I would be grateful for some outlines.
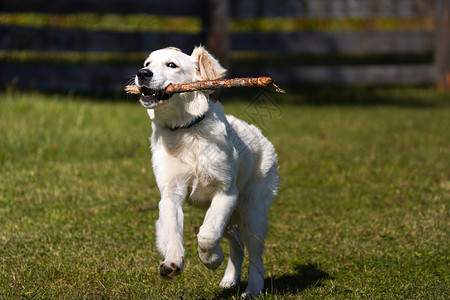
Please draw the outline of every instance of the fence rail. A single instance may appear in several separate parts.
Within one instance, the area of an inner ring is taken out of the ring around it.
[[[389,17],[399,16],[404,17],[430,16],[434,15],[434,0],[333,0],[289,0],[267,1],[243,0],[234,0],[231,2],[232,12],[231,17],[236,18],[278,17],[309,18],[341,18],[345,17],[358,18]]]
[[[128,14],[140,14],[145,13],[155,15],[168,15],[191,16],[197,16],[202,9],[202,1],[194,0],[173,1],[165,0],[153,0],[149,1],[135,0],[55,0],[51,1],[45,0],[25,0],[21,1],[4,1],[0,2],[0,12],[33,12],[59,14],[88,13],[94,13],[101,14],[105,13]]]
[[[411,53],[432,52],[435,47],[435,37],[433,32],[427,31],[373,31],[369,32],[358,31],[354,32],[257,32],[231,33],[231,51],[293,52],[325,54],[332,53],[372,54],[389,53]],[[61,51],[107,51],[112,52],[149,51],[153,45],[176,45],[182,49],[191,49],[202,41],[199,34],[172,33],[129,33],[105,31],[79,30],[52,28],[38,28],[0,25],[0,49],[9,51],[14,50]]]
[[[9,51],[16,50],[59,51],[75,51],[86,52],[90,51],[105,52],[114,52],[147,51],[151,50],[154,46],[173,45],[178,45],[184,49],[188,49],[200,43],[202,38],[197,34],[173,33],[129,33],[108,31],[86,30],[78,30],[54,28],[39,28],[15,26],[0,26],[0,49]]]
[[[360,18],[399,17],[404,18],[431,17],[435,16],[435,5],[448,0],[234,0],[190,0],[177,2],[168,0],[139,1],[135,0],[77,0],[55,0],[51,2],[40,0],[24,0],[19,2],[7,1],[0,2],[0,12],[35,12],[55,14],[65,14],[82,12],[128,14],[142,14],[200,17],[204,28],[197,33],[137,32],[123,32],[103,30],[88,30],[51,27],[30,27],[0,24],[0,53],[10,53],[32,51],[43,53],[71,51],[83,53],[116,53],[143,52],[143,57],[152,50],[169,46],[176,46],[186,51],[203,42],[226,62],[226,52],[248,52],[288,54],[337,55],[364,55],[368,57],[368,65],[331,65],[304,66],[296,65],[279,67],[266,60],[261,60],[259,68],[232,65],[231,76],[243,76],[270,75],[281,83],[296,84],[410,84],[432,83],[441,78],[445,79],[450,67],[448,62],[450,55],[448,46],[442,45],[440,40],[444,40],[450,29],[441,26],[438,31],[443,38],[437,40],[435,31],[427,30],[388,31],[360,30],[352,31],[242,32],[230,32],[217,24],[227,24],[229,18],[324,18]],[[0,84],[5,85],[13,82],[24,87],[51,89],[120,89],[140,66],[140,62],[133,66],[108,65],[104,62],[98,63],[93,62],[61,65],[43,63],[24,64],[19,61],[3,59],[0,65],[1,76]],[[374,65],[370,63],[370,55],[407,55],[427,54],[431,57],[431,53],[439,53],[443,66],[437,67],[433,64],[402,64]]]
[[[345,17],[358,18],[391,17],[399,16],[404,17],[433,16],[435,0],[230,0],[231,18],[291,17],[296,18],[340,18]],[[191,0],[178,1],[160,0],[143,1],[137,0],[67,0],[63,1],[55,0],[51,1],[41,0],[24,0],[20,1],[1,1],[0,6],[0,12],[27,12],[58,13],[58,14],[87,12],[128,14],[147,13],[155,15],[165,15],[198,16],[205,8],[205,1]]]
[[[347,85],[357,84],[364,85],[390,85],[394,82],[400,85],[426,84],[435,81],[435,67],[431,65],[388,65],[384,66],[376,65],[365,65],[363,66],[313,66],[285,68],[264,68],[242,69],[234,75],[241,76],[252,76],[255,74],[267,74],[281,82],[290,85],[295,85],[299,83],[314,85],[320,84]]]
[[[336,53],[357,54],[405,53],[426,52],[431,52],[434,48],[434,33],[427,31],[405,31],[401,32],[373,31],[369,32],[358,31],[354,32],[305,32],[283,33],[278,32],[272,33],[235,33],[231,35],[231,45],[232,50],[244,51],[242,50],[277,52],[294,52],[324,54]]]

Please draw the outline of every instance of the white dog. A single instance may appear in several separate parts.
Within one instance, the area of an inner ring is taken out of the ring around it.
[[[153,167],[161,198],[159,205],[159,218],[156,223],[157,239],[157,247],[165,258],[159,267],[160,276],[172,278],[181,273],[184,267],[185,253],[183,245],[183,214],[182,207],[185,201],[196,206],[208,208],[203,224],[198,233],[198,255],[203,264],[213,270],[222,264],[224,257],[220,244],[224,236],[229,240],[230,255],[224,276],[220,284],[221,288],[230,288],[239,284],[245,244],[248,251],[249,262],[248,275],[248,285],[242,296],[247,297],[260,295],[264,287],[264,270],[262,258],[265,237],[268,227],[268,210],[277,192],[279,184],[276,153],[273,146],[261,133],[257,128],[232,116],[226,116],[221,105],[209,101],[210,92],[200,91],[165,95],[164,90],[170,84],[186,83],[195,81],[219,79],[224,76],[226,71],[213,56],[202,47],[197,47],[190,56],[172,47],[152,52],[136,75],[135,81],[137,86],[148,88],[147,96],[141,96],[141,104],[146,108],[152,122],[151,150]]]

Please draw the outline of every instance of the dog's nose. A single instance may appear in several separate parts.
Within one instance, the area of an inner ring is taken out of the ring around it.
[[[144,68],[140,69],[137,73],[137,75],[139,79],[143,79],[143,80],[151,78],[153,75],[153,74],[149,69]]]

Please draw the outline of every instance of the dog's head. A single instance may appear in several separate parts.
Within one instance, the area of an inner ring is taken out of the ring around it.
[[[171,84],[187,83],[197,81],[218,79],[224,76],[226,71],[219,63],[205,48],[200,46],[195,48],[190,56],[173,47],[157,50],[151,53],[144,63],[144,67],[139,70],[135,78],[136,85],[140,88],[144,87],[147,88],[146,96],[140,98],[143,106],[149,109],[161,109],[169,103],[178,101],[180,104],[188,102],[195,101],[194,93],[168,94],[164,92],[165,88]]]

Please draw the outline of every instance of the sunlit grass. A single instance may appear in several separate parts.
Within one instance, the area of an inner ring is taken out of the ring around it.
[[[193,33],[200,31],[200,19],[191,17],[159,16],[144,14],[132,14],[128,15],[83,13],[73,14],[55,14],[33,13],[2,13],[0,16],[0,23],[14,25],[37,27],[49,26],[53,27],[64,28],[96,30],[106,30],[126,32],[180,32]]]
[[[266,268],[265,299],[342,299],[346,298],[389,299],[407,298],[445,299],[449,293],[448,228],[448,208],[450,196],[449,160],[450,118],[449,94],[436,94],[434,89],[358,89],[290,92],[286,97],[270,94],[271,104],[279,113],[266,116],[260,126],[277,150],[280,167],[281,190],[270,211],[270,226],[264,259]],[[98,299],[237,299],[240,290],[222,291],[218,287],[225,265],[214,271],[207,270],[196,257],[196,236],[205,212],[185,205],[185,229],[186,271],[176,281],[164,281],[157,276],[157,266],[161,259],[156,250],[154,224],[158,215],[157,206],[159,195],[151,168],[148,137],[151,133],[149,118],[138,103],[101,101],[78,97],[8,90],[0,94],[0,298]],[[257,92],[224,104],[226,111],[251,122],[258,101]],[[315,101],[323,105],[311,105]]]
[[[83,13],[71,14],[16,13],[0,13],[0,23],[5,24],[36,27],[49,26],[63,28],[72,28],[94,30],[106,30],[128,32],[175,32],[198,33],[201,29],[201,21],[199,17],[163,16],[159,16],[148,14],[132,14],[128,15]],[[371,18],[367,19],[353,18],[319,19],[273,18],[235,19],[230,19],[230,30],[238,32],[247,31],[282,31],[286,32],[297,31],[340,31],[363,30],[433,30],[435,25],[434,19],[430,17],[398,18],[385,18]]]

